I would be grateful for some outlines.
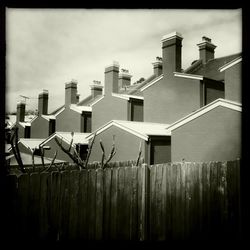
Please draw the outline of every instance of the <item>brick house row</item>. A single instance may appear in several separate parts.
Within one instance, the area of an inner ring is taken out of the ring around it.
[[[191,66],[184,70],[182,68],[182,35],[176,32],[163,36],[161,41],[162,47],[162,57],[157,57],[153,65],[153,71],[145,81],[131,85],[131,75],[127,70],[119,69],[119,64],[115,62],[104,69],[104,87],[95,82],[91,87],[91,95],[80,102],[76,82],[70,82],[65,85],[65,104],[60,107],[50,114],[47,115],[48,93],[44,92],[39,95],[39,114],[31,123],[31,138],[46,138],[56,132],[72,132],[85,133],[87,140],[91,140],[94,134],[97,134],[90,159],[92,161],[100,161],[101,154],[99,140],[109,148],[112,143],[112,137],[115,137],[117,152],[112,161],[136,159],[140,143],[143,143],[142,156],[148,164],[172,161],[197,161],[230,160],[241,156],[240,148],[241,134],[241,68],[242,58],[240,53],[218,58],[214,56],[216,47],[209,38],[203,36],[201,42],[197,44],[199,49],[199,59],[194,61]]]

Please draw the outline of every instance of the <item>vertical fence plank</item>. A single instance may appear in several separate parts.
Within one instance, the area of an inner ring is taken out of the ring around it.
[[[239,187],[240,186],[239,179],[239,175],[240,171],[239,166],[236,161],[228,161],[227,164],[227,183],[228,203],[228,223],[229,233],[230,237],[237,238],[237,240],[240,236],[239,231],[240,233],[240,215],[239,217],[240,211],[239,206],[240,202],[239,195],[240,190]]]
[[[210,204],[210,163],[202,163],[202,167],[201,165],[202,171],[202,182],[203,186],[202,191],[202,239],[209,239],[210,225],[210,214],[209,210]]]
[[[154,214],[155,218],[155,229],[156,239],[159,240],[163,240],[164,238],[164,236],[162,232],[163,224],[162,226],[163,216],[162,218],[163,212],[163,201],[162,184],[163,170],[163,166],[164,165],[160,164],[156,166],[155,188],[155,201],[156,201],[155,205],[156,213]]]
[[[125,239],[125,235],[126,233],[124,228],[126,227],[126,216],[125,218],[126,210],[125,212],[126,203],[124,191],[125,187],[125,168],[123,167],[119,167],[118,172],[118,186],[117,205],[117,209],[118,207],[117,214],[117,239],[121,240]]]
[[[185,224],[185,238],[189,240],[191,233],[190,234],[191,229],[191,225],[190,227],[192,221],[190,216],[191,212],[191,201],[192,197],[191,193],[192,183],[192,163],[186,163],[185,180],[185,206],[184,215],[185,221],[184,226]]]
[[[103,239],[105,240],[110,239],[110,228],[111,230],[110,224],[111,210],[111,185],[112,171],[110,168],[106,168],[104,171],[104,192],[103,211]]]
[[[28,219],[29,231],[29,238],[33,240],[35,240],[39,238],[39,210],[40,190],[40,175],[37,173],[32,173],[30,174],[29,191],[29,200],[28,211],[28,215],[29,221]]]
[[[118,167],[114,167],[113,169],[112,167],[112,176],[111,193],[111,208],[110,225],[111,240],[117,239],[117,208],[118,210],[117,204],[118,186]]]
[[[131,212],[132,188],[132,167],[124,167],[124,216],[125,220],[123,237],[125,240],[129,240],[131,233],[130,235],[132,225],[131,218]]]
[[[50,229],[50,233],[49,237],[51,240],[55,240],[58,238],[60,229],[60,218],[61,210],[60,203],[61,197],[60,199],[61,179],[61,173],[59,172],[52,172],[50,176],[51,180],[50,179],[51,184],[50,195],[50,204],[49,217]]]
[[[182,239],[186,239],[185,228],[185,201],[186,203],[185,196],[186,184],[185,180],[186,176],[186,170],[187,166],[186,163],[182,163],[181,165],[180,163],[180,200],[179,198],[180,206],[180,215],[179,213],[180,219],[180,238]]]
[[[27,174],[22,174],[22,175],[18,177],[18,223],[18,229],[20,238],[25,240],[28,239],[29,232],[28,217],[29,197],[29,184],[30,176]]]
[[[103,169],[99,168],[98,170],[97,168],[96,179],[96,208],[95,212],[96,216],[96,223],[95,228],[96,226],[95,233],[95,240],[99,240],[103,239],[103,200],[104,192],[103,188],[104,188],[103,180],[104,176],[104,172]]]
[[[219,203],[218,184],[218,166],[217,162],[211,162],[210,172],[211,170],[210,177],[210,186],[211,198],[210,213],[211,225],[212,229],[211,232],[211,236],[214,240],[215,239],[218,237],[219,231],[219,207]]]
[[[63,171],[61,174],[61,180],[60,185],[61,183],[60,194],[60,212],[59,231],[59,240],[66,240],[68,239],[69,217],[69,200],[70,196],[69,191],[70,193],[70,187],[69,176],[70,172],[68,171]]]
[[[155,240],[156,238],[155,220],[156,206],[156,201],[155,188],[156,170],[156,166],[150,166],[150,202],[149,207],[150,210],[149,215],[149,239],[151,240]]]
[[[150,191],[150,166],[148,166],[145,164],[142,165],[141,174],[141,182],[142,186],[141,191],[142,191],[141,196],[141,203],[140,222],[140,228],[141,228],[140,232],[141,232],[140,236],[140,240],[149,240],[150,238],[150,217],[151,213],[150,208],[150,198],[151,200]]]
[[[172,211],[171,209],[172,219],[172,238],[174,239],[178,239],[179,229],[178,215],[179,211],[178,204],[178,197],[180,181],[178,175],[178,169],[177,164],[172,164],[171,167],[171,188],[172,190],[171,195]]]
[[[40,213],[38,214],[39,222],[39,238],[43,240],[48,239],[49,233],[49,216],[48,218],[49,210],[48,212],[49,206],[49,191],[48,183],[49,173],[41,173],[40,176],[40,200],[39,207]]]
[[[132,167],[132,182],[131,186],[132,190],[131,199],[131,207],[130,224],[130,239],[133,240],[139,240],[139,236],[138,217],[138,167]]]
[[[70,240],[73,240],[78,238],[78,234],[79,232],[78,228],[79,212],[79,170],[72,170],[69,174],[70,189],[69,192],[69,234],[68,236]]]
[[[165,181],[166,183],[166,209],[165,214],[166,212],[166,218],[164,222],[166,225],[166,240],[168,240],[172,239],[172,212],[171,214],[172,208],[172,187],[171,183],[172,175],[172,168],[171,163],[168,163],[165,167],[163,172]]]
[[[87,201],[88,187],[88,170],[83,169],[85,170],[80,171],[79,178],[79,239],[87,240],[88,236],[88,231],[87,216],[88,216],[87,212],[88,205]]]
[[[96,171],[95,169],[91,169],[87,171],[89,171],[88,178],[88,212],[87,210],[88,218],[88,238],[89,240],[93,240],[95,239],[95,235],[96,217]]]

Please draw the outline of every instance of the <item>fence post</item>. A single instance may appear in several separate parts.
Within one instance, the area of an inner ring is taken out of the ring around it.
[[[142,164],[142,170],[141,174],[142,182],[142,198],[141,202],[142,202],[141,206],[140,221],[140,241],[144,241],[148,239],[148,220],[149,216],[148,212],[149,212],[148,206],[149,198],[149,175],[150,173],[147,164]]]

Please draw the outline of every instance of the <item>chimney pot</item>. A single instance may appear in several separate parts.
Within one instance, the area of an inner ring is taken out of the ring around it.
[[[92,98],[94,98],[98,95],[102,95],[102,91],[103,87],[101,84],[101,81],[93,80],[93,84],[89,86],[91,87],[91,92]]]
[[[119,83],[119,89],[127,87],[131,85],[131,81],[132,75],[129,74],[129,70],[125,69],[121,69],[121,73],[119,75],[119,80],[118,85]]]
[[[162,58],[160,57],[156,57],[156,61],[152,63],[153,67],[154,76],[155,74],[157,78],[159,76],[162,74]]]

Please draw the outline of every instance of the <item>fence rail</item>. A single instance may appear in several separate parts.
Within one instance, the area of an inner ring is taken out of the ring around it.
[[[205,239],[229,237],[239,238],[241,230],[240,187],[240,161],[200,163],[172,163],[149,166],[145,165],[134,167],[114,164],[110,167],[103,169],[76,170],[46,173],[26,173],[18,176],[14,175],[7,176],[9,193],[7,218],[9,222],[7,231],[21,239],[72,240],[76,239],[93,240],[157,240],[180,239]]]

